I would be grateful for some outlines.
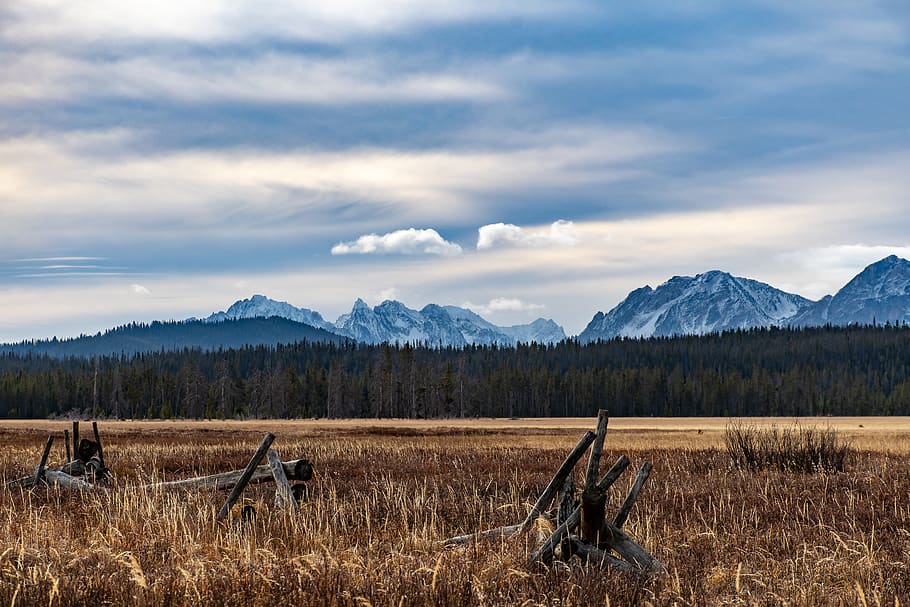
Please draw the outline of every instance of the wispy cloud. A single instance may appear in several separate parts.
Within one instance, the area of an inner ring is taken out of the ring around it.
[[[0,78],[0,104],[19,104],[28,102],[79,99],[149,99],[199,103],[233,102],[250,103],[345,104],[457,101],[486,101],[508,97],[510,92],[495,80],[479,76],[468,67],[458,72],[448,68],[406,67],[400,58],[377,56],[369,58],[329,58],[274,52],[240,58],[184,56],[131,56],[106,59],[73,57],[44,52],[9,52],[0,54],[5,67]]]
[[[339,243],[332,247],[331,251],[332,255],[368,254],[386,255],[390,254],[405,255],[428,255],[453,256],[462,254],[462,249],[459,245],[446,241],[435,229],[421,229],[409,228],[388,233],[383,235],[371,234],[361,236],[354,241]]]
[[[138,284],[132,284],[131,287],[132,292],[138,295],[150,295],[151,291],[146,287],[142,285]]]
[[[76,6],[64,1],[20,0],[3,8],[5,27],[1,30],[5,38],[22,44],[53,41],[62,44],[155,42],[226,43],[256,40],[264,37],[316,42],[338,42],[367,35],[381,36],[434,26],[516,18],[559,18],[569,10],[578,11],[582,2],[555,4],[538,0],[463,0],[455,3],[444,0],[394,0],[379,3],[368,0],[336,0],[332,2],[275,2],[265,6],[253,0],[242,0],[228,4],[210,0],[199,0],[185,5],[163,2],[117,2],[113,0],[93,0]]]
[[[463,303],[461,307],[470,309],[483,316],[503,312],[536,312],[545,309],[545,305],[525,302],[517,298],[498,297],[492,299],[488,302],[484,304],[474,304],[470,302]]]
[[[527,230],[516,225],[503,223],[489,224],[478,228],[477,250],[489,249],[498,246],[537,247],[558,246],[570,246],[577,243],[578,238],[573,221],[559,220],[549,226],[548,230]]]

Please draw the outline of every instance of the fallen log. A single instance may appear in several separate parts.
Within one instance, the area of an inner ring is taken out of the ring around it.
[[[654,557],[624,532],[609,521],[605,521],[599,534],[600,542],[599,547],[608,547],[628,561],[635,564],[642,570],[661,572],[665,571],[664,566]]]
[[[521,531],[523,524],[515,524],[474,533],[451,537],[444,540],[441,543],[446,546],[450,546],[470,543],[483,540],[491,540],[509,537]]]
[[[178,480],[161,482],[138,486],[137,489],[159,489],[164,490],[177,489],[194,490],[217,489],[231,489],[239,482],[244,470],[236,470],[227,472],[210,475]],[[299,459],[280,463],[288,479],[292,480],[305,481],[312,478],[313,470],[311,462],[306,459]],[[273,479],[272,471],[270,465],[262,465],[255,468],[248,482],[253,483],[267,482]]]
[[[92,490],[99,489],[100,486],[89,483],[80,478],[72,476],[61,471],[53,469],[45,469],[43,481],[49,486],[54,486],[70,490]]]

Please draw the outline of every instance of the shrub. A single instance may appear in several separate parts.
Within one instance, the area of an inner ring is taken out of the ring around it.
[[[775,427],[762,429],[740,423],[735,423],[727,426],[724,437],[727,450],[735,466],[740,469],[756,470],[769,468],[784,471],[811,473],[823,471],[828,472],[839,472],[844,470],[847,457],[851,451],[851,446],[839,436],[836,430],[830,428],[822,430],[812,427],[779,428]]]

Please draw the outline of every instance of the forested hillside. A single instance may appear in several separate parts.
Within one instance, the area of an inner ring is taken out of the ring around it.
[[[46,355],[7,353],[0,358],[0,417],[38,417],[75,412],[96,416],[132,417],[300,417],[587,416],[606,406],[614,416],[837,415],[910,414],[910,327],[877,326],[809,329],[760,329],[695,337],[614,340],[583,345],[573,340],[553,346],[528,345],[511,348],[473,346],[462,349],[444,349],[302,342],[291,345],[248,347],[210,352],[194,350],[93,358],[53,358]]]
[[[186,348],[206,350],[237,348],[247,345],[267,345],[295,343],[303,341],[318,342],[339,342],[347,339],[338,335],[310,325],[284,318],[274,317],[223,320],[218,322],[209,322],[198,320],[143,323],[132,323],[92,335],[85,335],[70,339],[33,340],[12,344],[0,344],[0,353],[35,354],[46,354],[53,357],[87,357],[111,355],[131,355],[147,352],[182,350]]]

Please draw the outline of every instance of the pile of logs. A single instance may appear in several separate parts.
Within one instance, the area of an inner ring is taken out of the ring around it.
[[[281,461],[276,451],[269,449],[276,436],[267,432],[245,469],[192,478],[125,487],[136,490],[230,490],[229,496],[217,514],[217,520],[224,520],[238,501],[248,484],[274,480],[276,484],[275,504],[278,508],[296,510],[307,495],[307,486],[302,483],[313,478],[313,464],[307,459]],[[58,468],[49,467],[47,463],[54,440],[53,434],[49,436],[34,474],[5,483],[7,488],[18,487],[26,488],[42,486],[55,487],[68,490],[111,490],[113,477],[110,470],[106,467],[97,422],[92,422],[94,440],[79,439],[79,422],[74,420],[71,453],[69,431],[65,430],[66,463]],[[251,505],[244,508],[244,518],[249,518]],[[259,465],[264,456],[267,460],[267,465]],[[292,485],[291,480],[300,482]]]
[[[600,462],[609,417],[605,410],[600,410],[596,432],[586,432],[560,466],[523,521],[517,524],[447,539],[443,543],[447,546],[463,545],[482,540],[505,538],[530,532],[540,517],[546,517],[555,528],[529,556],[531,565],[551,565],[555,559],[566,563],[576,555],[584,562],[619,571],[662,572],[665,567],[621,529],[651,471],[651,463],[644,463],[633,485],[619,509],[611,519],[606,517],[607,492],[629,465],[629,459],[623,454],[598,481]],[[573,472],[576,464],[591,447],[581,498],[576,495]],[[556,497],[558,505],[551,513],[546,510]]]

